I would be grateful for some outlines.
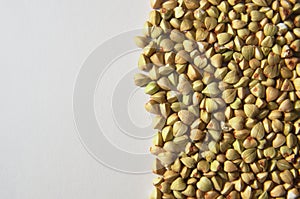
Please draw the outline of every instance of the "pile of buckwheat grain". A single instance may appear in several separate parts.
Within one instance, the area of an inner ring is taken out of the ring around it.
[[[145,87],[145,93],[151,96],[145,107],[147,111],[154,114],[153,127],[158,131],[154,137],[153,144],[150,150],[156,157],[152,171],[159,176],[153,182],[155,187],[150,199],[249,199],[286,198],[293,199],[300,198],[300,88],[300,2],[296,0],[205,0],[152,0],[151,4],[153,8],[143,30],[143,36],[135,37],[136,45],[144,50],[137,65],[143,73],[134,75],[136,86]]]

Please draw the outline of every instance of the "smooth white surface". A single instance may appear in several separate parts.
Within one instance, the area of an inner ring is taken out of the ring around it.
[[[1,27],[0,36],[0,64],[1,68],[0,79],[1,101],[0,108],[1,112],[0,141],[0,199],[100,199],[104,198],[117,199],[138,199],[147,198],[152,188],[151,181],[154,175],[132,175],[119,173],[102,166],[89,155],[81,144],[77,135],[73,119],[72,106],[72,98],[74,82],[82,64],[92,51],[100,44],[113,36],[125,31],[142,27],[150,9],[149,1],[133,0],[129,1],[117,0],[113,1],[93,0],[25,0],[8,1],[0,0],[0,21]],[[149,146],[144,146],[146,152]]]

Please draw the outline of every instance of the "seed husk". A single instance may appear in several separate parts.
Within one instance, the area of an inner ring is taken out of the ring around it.
[[[192,21],[188,19],[184,19],[181,23],[180,27],[180,31],[186,31],[190,30],[193,26],[193,22]]]
[[[170,35],[170,39],[175,42],[178,43],[182,43],[185,39],[185,37],[183,33],[176,29],[175,29],[171,31]]]
[[[221,91],[220,90],[218,86],[217,82],[213,82],[209,84],[202,90],[202,93],[209,97],[215,97],[219,95]]]
[[[224,164],[224,171],[226,172],[230,172],[228,173],[234,172],[238,170],[238,168],[233,162],[229,161],[225,161]]]
[[[216,18],[212,17],[206,17],[204,21],[205,26],[207,29],[209,31],[213,29],[217,26],[218,22],[217,22]]]
[[[157,188],[155,188],[152,192],[150,198],[151,199],[159,199],[163,196],[162,195],[161,191]]]
[[[149,77],[152,78],[150,79],[154,81],[158,79],[159,79],[160,75],[158,71],[158,67],[154,65],[150,71],[149,72]]]
[[[234,184],[231,182],[226,182],[223,187],[223,190],[221,192],[222,195],[227,195],[229,192],[230,194],[230,192],[233,188]]]
[[[160,153],[158,156],[158,158],[161,162],[163,165],[167,166],[173,163],[175,159],[175,155],[173,153],[169,152],[163,152],[165,153]]]
[[[243,181],[244,182],[247,184],[251,184],[252,182],[255,178],[254,174],[250,172],[245,172],[241,174],[241,178]]]
[[[293,110],[293,106],[292,102],[288,99],[287,99],[283,101],[280,105],[278,109],[280,111],[285,112],[289,112]]]
[[[217,35],[218,43],[219,45],[223,45],[227,43],[231,40],[232,36],[231,34],[227,33],[221,33]]]
[[[257,147],[258,143],[257,142],[254,138],[250,136],[251,137],[248,137],[244,140],[243,145],[244,148],[249,149],[247,148],[252,148]]]
[[[221,191],[223,186],[223,182],[221,178],[218,176],[213,176],[211,179],[212,182],[214,187],[217,191]]]
[[[244,126],[244,118],[242,117],[233,117],[233,118],[229,120],[229,123],[232,128],[236,130],[242,130]]]
[[[172,85],[170,81],[167,77],[163,77],[161,78],[157,81],[157,85],[161,88],[167,91],[171,90],[172,89]]]
[[[288,184],[292,184],[294,180],[294,178],[292,174],[289,170],[286,170],[280,173],[280,177],[282,181]]]
[[[151,62],[156,65],[159,66],[163,66],[164,64],[164,57],[162,53],[156,53],[150,57]]]
[[[209,163],[205,160],[202,160],[198,162],[197,167],[198,170],[204,172],[205,173],[209,171],[210,167]]]
[[[251,136],[257,139],[258,140],[264,139],[263,138],[265,135],[265,130],[263,125],[260,121],[259,123],[255,124],[253,128],[251,130]]]
[[[213,186],[211,180],[210,182],[209,178],[205,177],[201,177],[198,183],[197,184],[197,188],[204,192],[208,192],[208,191],[212,190]]]
[[[174,48],[174,44],[172,40],[168,39],[163,39],[160,44],[161,47],[164,52],[168,52],[172,50]]]
[[[280,91],[278,89],[271,87],[267,87],[266,92],[266,101],[268,102],[273,101],[279,97]]]
[[[248,46],[246,46],[242,47],[242,54],[246,60],[250,60],[254,55],[254,47],[250,45]]]
[[[186,64],[190,59],[190,58],[189,54],[185,51],[183,50],[181,50],[176,54],[175,59],[175,63],[178,64]]]
[[[166,182],[162,182],[160,185],[160,189],[162,193],[170,193],[171,191],[170,187],[170,183],[165,181]]]
[[[251,187],[249,186],[247,186],[244,191],[241,192],[241,194],[242,198],[249,199],[251,199],[253,195],[253,192]]]
[[[286,141],[287,147],[292,148],[296,146],[297,144],[297,139],[299,138],[295,137],[297,136],[291,133],[289,133],[286,138]]]
[[[171,126],[166,126],[168,127],[163,128],[162,132],[162,136],[165,143],[166,142],[171,141],[173,139],[173,135],[172,128]]]
[[[241,156],[245,162],[246,163],[251,163],[255,161],[257,155],[256,150],[255,148],[250,148],[252,149],[247,149],[244,151],[243,152],[241,155]]]
[[[136,45],[140,48],[145,48],[149,43],[149,39],[146,37],[142,36],[138,36],[134,38],[135,42]]]
[[[190,93],[193,89],[191,84],[187,79],[186,77],[182,76],[180,76],[179,79],[177,87],[178,91],[185,95]]]
[[[259,6],[263,6],[262,7],[268,6],[268,1],[264,0],[252,0],[252,2]]]
[[[212,56],[210,60],[212,65],[217,68],[220,68],[222,66],[223,56],[220,54],[216,54]]]
[[[185,158],[181,158],[181,162],[188,168],[194,168],[196,163],[196,162],[193,158],[189,157],[183,157]]]
[[[197,48],[197,44],[193,41],[188,40],[184,40],[183,43],[184,48],[187,52],[191,52]]]
[[[183,1],[185,5],[187,8],[188,9],[192,10],[198,8],[199,6],[199,2],[196,0],[185,0]]]
[[[187,73],[187,77],[188,76],[190,80],[194,81],[199,79],[200,78],[200,74],[198,69],[194,66],[190,64],[188,67]]]
[[[171,186],[171,190],[176,191],[182,191],[186,188],[186,184],[182,178],[180,177],[179,177],[174,181],[172,182]]]
[[[258,22],[262,20],[265,16],[266,15],[262,12],[255,10],[254,10],[250,12],[250,15],[253,22]]]
[[[280,197],[285,195],[286,194],[286,190],[284,189],[283,185],[278,185],[274,187],[270,192],[270,196],[273,197]]]
[[[149,102],[145,104],[145,108],[147,112],[148,111],[150,113],[159,115],[160,113],[160,111],[159,104],[154,101],[149,101]]]
[[[236,89],[226,89],[224,92],[223,90],[222,97],[227,104],[230,104],[235,100],[237,92]]]
[[[277,134],[272,143],[272,144],[274,148],[278,148],[283,145],[286,141],[286,137],[285,136],[281,134]]]
[[[158,9],[162,7],[163,0],[151,0],[151,5],[153,9]]]
[[[252,88],[250,89],[252,90],[250,90],[252,94],[258,98],[260,98],[260,99],[265,97],[265,88],[262,84],[258,83]]]
[[[164,67],[160,67],[158,70],[159,74],[164,76],[167,75],[168,75],[174,71],[174,68],[170,66],[166,66]]]
[[[256,105],[252,104],[245,104],[244,107],[244,111],[247,117],[251,118],[255,118],[256,116],[257,114],[258,116],[259,111],[258,107]]]
[[[186,189],[181,193],[184,195],[190,197],[195,196],[196,191],[195,190],[194,186],[192,185],[188,185]]]
[[[298,91],[300,90],[300,78],[296,78],[293,82],[295,90]]]
[[[278,31],[278,27],[272,24],[266,24],[264,27],[264,34],[267,36],[274,36]]]
[[[192,113],[186,110],[182,110],[178,112],[179,119],[185,124],[189,125],[192,124],[193,120],[194,122],[194,117],[195,117]]]
[[[171,10],[175,8],[178,4],[178,2],[177,1],[169,0],[167,1],[165,1],[162,6],[164,8],[168,10]]]
[[[179,145],[184,146],[187,144],[188,140],[188,136],[186,135],[182,135],[184,136],[176,137],[174,138],[173,142],[178,145],[181,146]]]
[[[274,41],[273,37],[269,36],[266,36],[261,43],[261,46],[264,47],[270,48],[273,47],[274,43]]]
[[[276,156],[276,152],[275,148],[271,147],[268,148],[263,151],[265,152],[263,152],[265,157],[268,158],[272,159],[273,158]]]
[[[287,198],[295,199],[299,197],[300,195],[299,190],[297,188],[293,188],[289,190],[287,194]]]
[[[164,127],[166,120],[164,117],[157,115],[159,116],[154,117],[153,121],[153,125],[152,123],[154,129],[156,129],[160,130]]]
[[[239,29],[243,28],[248,24],[244,21],[240,20],[235,19],[237,20],[233,20],[232,23],[232,28],[235,29]]]
[[[291,48],[292,49],[296,52],[300,52],[300,46],[299,48],[300,44],[300,40],[299,39],[294,41],[293,41],[290,46]]]
[[[145,93],[151,95],[157,92],[158,90],[159,92],[159,87],[158,86],[155,82],[151,82],[149,83],[148,83],[145,89]]]
[[[149,71],[151,69],[152,65],[150,64],[150,60],[146,55],[142,54],[139,59],[138,64],[138,68],[143,71]]]
[[[190,136],[191,140],[196,141],[202,140],[205,136],[205,133],[202,131],[198,129],[193,129],[192,131],[191,129],[191,133]]]
[[[218,110],[219,108],[218,103],[211,98],[207,98],[205,101],[205,106],[206,110],[208,113],[212,113]]]
[[[240,78],[240,77],[236,71],[231,71],[224,77],[223,81],[226,83],[230,84],[234,84],[238,82]]]
[[[256,177],[257,177],[258,182],[262,183],[265,182],[269,174],[267,173],[269,172],[260,172],[262,173],[257,173]]]
[[[136,74],[135,73],[134,80],[135,84],[138,86],[142,87],[148,84],[151,80],[148,76],[140,73]]]
[[[181,151],[179,149],[178,147],[174,142],[170,141],[166,141],[164,144],[163,148],[165,151],[166,152],[174,153],[175,154]]]
[[[180,18],[185,14],[185,12],[183,8],[184,7],[176,7],[174,10],[174,14],[175,18],[179,19]]]
[[[188,127],[180,121],[178,121],[174,123],[173,128],[173,134],[176,138],[177,137],[184,135],[188,129]]]

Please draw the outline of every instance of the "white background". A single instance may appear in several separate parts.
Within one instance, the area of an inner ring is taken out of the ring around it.
[[[107,1],[99,0],[22,0],[8,1],[0,0],[0,64],[1,68],[0,79],[1,98],[0,153],[0,199],[93,199],[97,198],[124,199],[140,199],[147,198],[152,188],[151,181],[154,175],[134,175],[118,173],[101,165],[86,152],[78,137],[73,119],[72,100],[73,89],[76,78],[82,64],[92,51],[103,42],[115,35],[125,31],[141,28],[148,16],[150,9],[149,1],[133,0],[128,1],[120,0]],[[149,146],[144,146],[146,152]]]

